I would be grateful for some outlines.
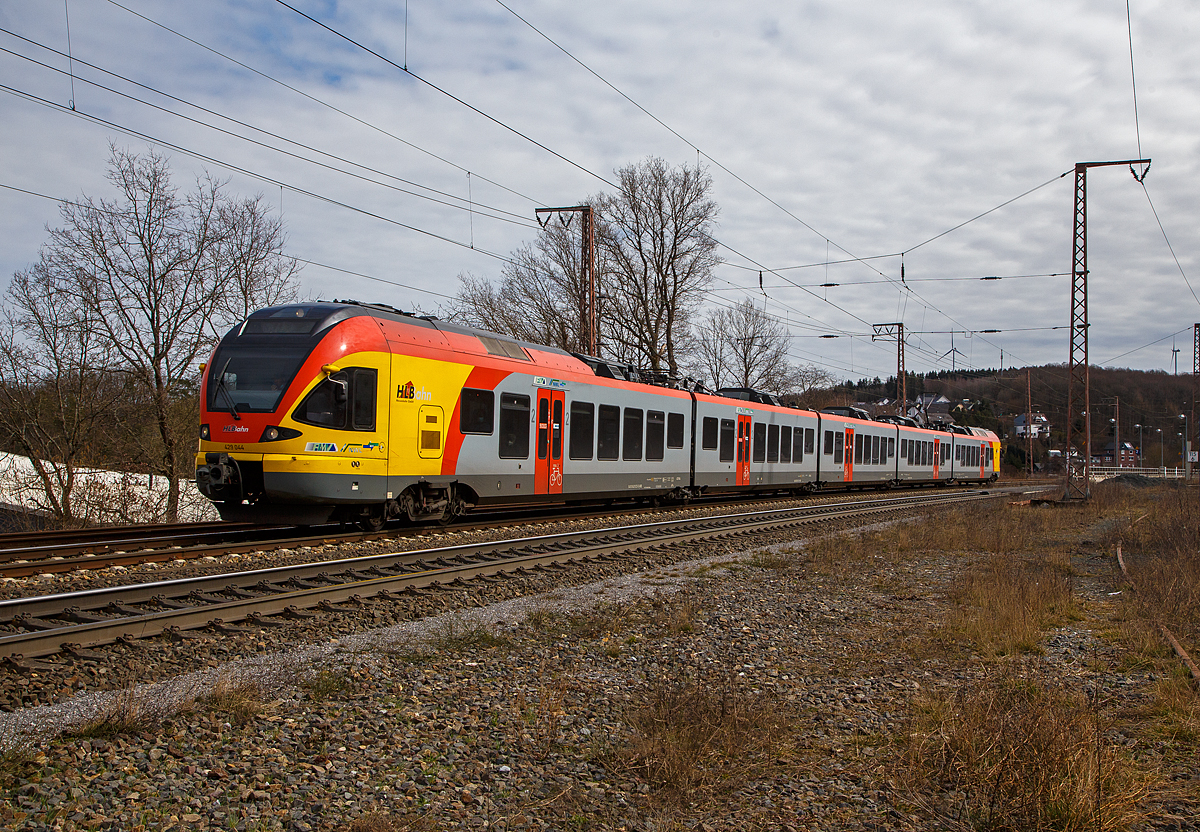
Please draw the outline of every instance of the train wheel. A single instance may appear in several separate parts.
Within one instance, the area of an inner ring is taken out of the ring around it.
[[[385,515],[383,506],[370,508],[366,514],[357,519],[358,524],[365,532],[377,532],[383,529],[385,522]]]

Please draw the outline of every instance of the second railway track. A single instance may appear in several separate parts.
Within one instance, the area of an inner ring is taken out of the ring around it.
[[[371,598],[478,579],[502,579],[505,574],[556,567],[568,562],[620,557],[659,546],[733,536],[796,525],[997,498],[1004,492],[970,491],[760,510],[702,517],[378,555],[0,601],[0,658],[11,664],[61,651],[77,652],[125,638],[138,638],[205,627],[228,628],[247,620],[264,625],[280,623],[274,616],[304,616],[306,610],[349,603],[367,603]]]

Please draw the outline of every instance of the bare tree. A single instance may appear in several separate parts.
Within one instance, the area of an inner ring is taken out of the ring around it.
[[[64,227],[51,230],[36,270],[53,277],[55,288],[80,325],[86,324],[103,347],[106,365],[130,378],[148,401],[155,440],[144,456],[150,471],[168,478],[165,518],[175,520],[179,505],[179,480],[193,470],[190,449],[195,424],[196,364],[212,345],[215,331],[259,306],[295,295],[297,264],[282,254],[283,236],[279,222],[267,216],[261,197],[237,202],[223,194],[223,184],[209,177],[200,178],[194,191],[182,196],[171,180],[168,159],[152,150],[142,156],[113,146],[107,176],[120,193],[116,201],[90,199],[61,205]]]
[[[534,243],[521,246],[504,266],[500,286],[469,274],[460,275],[461,287],[451,309],[452,316],[469,325],[576,352],[587,352],[586,302],[587,287],[582,280],[582,248],[577,223],[563,223],[552,220],[542,229]]]
[[[678,373],[692,318],[720,258],[715,254],[716,242],[711,235],[719,209],[709,195],[713,181],[701,167],[684,165],[674,168],[658,157],[617,169],[619,193],[599,196],[593,203],[598,208],[597,240],[602,262],[600,272],[606,298],[604,309],[610,350],[620,358],[654,369]]]
[[[789,358],[789,337],[784,325],[746,299],[734,306],[711,309],[697,328],[695,358],[690,369],[710,380],[713,387],[746,387],[778,395],[792,394],[801,395],[831,379],[827,372],[814,366],[793,364]]]
[[[109,426],[111,408],[120,391],[121,383],[105,370],[107,351],[85,310],[79,307],[61,283],[61,278],[42,262],[15,275],[8,289],[0,334],[0,430],[10,448],[29,458],[32,475],[26,479],[14,473],[6,485],[63,526],[79,525],[87,516],[86,508],[75,505],[78,468],[93,455]]]

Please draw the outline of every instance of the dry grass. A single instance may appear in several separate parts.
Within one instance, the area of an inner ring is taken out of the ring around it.
[[[1073,595],[1073,580],[1068,557],[1062,552],[1046,556],[1018,557],[1011,555],[996,555],[980,568],[969,572],[956,583],[951,592],[953,607],[946,620],[946,634],[967,639],[982,656],[995,657],[1039,651],[1043,632],[1067,618],[1078,616],[1077,603]]]
[[[716,790],[746,778],[759,766],[775,758],[787,739],[788,725],[765,697],[739,691],[731,678],[718,681],[697,678],[660,683],[646,691],[642,702],[632,707],[627,718],[633,735],[627,747],[617,755],[621,764],[659,786],[693,796],[697,790]]]
[[[908,560],[915,554],[934,552],[978,552],[1007,555],[1027,552],[1047,547],[1064,524],[1074,521],[1074,512],[1051,509],[1034,509],[990,502],[983,504],[927,513],[911,521],[893,523],[881,528],[819,538],[808,546],[813,565],[821,571],[834,573],[872,557],[882,557],[892,560]]]
[[[226,676],[221,676],[203,702],[211,710],[229,715],[236,724],[245,724],[262,712],[265,706],[264,700],[266,693],[257,683],[245,681],[238,681]]]
[[[392,813],[381,811],[365,813],[354,820],[346,828],[346,832],[433,832],[440,827],[431,819],[424,816],[413,817],[399,816]]]
[[[113,692],[94,717],[70,733],[71,736],[83,738],[109,738],[122,734],[132,733],[149,726],[154,720],[144,712],[133,688],[127,688]]]
[[[964,687],[949,697],[927,699],[915,717],[909,735],[904,779],[916,801],[950,828],[1023,832],[1121,829],[1137,818],[1136,805],[1152,786],[1118,747],[1103,741],[1104,727],[1084,693],[1046,684],[1035,670],[1007,668]],[[937,794],[936,803],[923,795]]]

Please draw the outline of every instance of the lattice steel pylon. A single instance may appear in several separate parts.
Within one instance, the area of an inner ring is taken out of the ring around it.
[[[587,288],[586,308],[584,312],[589,354],[598,357],[600,352],[598,302],[595,248],[595,211],[589,204],[567,207],[543,208],[535,209],[535,217],[544,228],[542,214],[567,214],[580,213],[582,220],[582,240],[580,270],[581,281]]]
[[[907,400],[906,395],[906,376],[904,342],[904,325],[901,321],[896,323],[874,324],[872,340],[895,337],[897,344],[897,376],[896,403],[895,408],[897,416],[905,416]]]
[[[1072,286],[1069,371],[1066,422],[1066,485],[1063,500],[1085,500],[1090,496],[1091,436],[1090,380],[1088,357],[1088,334],[1086,184],[1087,168],[1128,164],[1136,179],[1139,175],[1132,169],[1135,164],[1150,165],[1150,159],[1075,163],[1075,174]],[[1083,445],[1079,448],[1074,423],[1080,415],[1083,419]]]

